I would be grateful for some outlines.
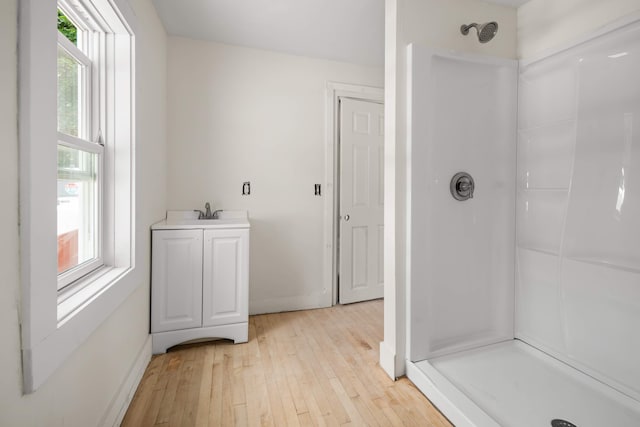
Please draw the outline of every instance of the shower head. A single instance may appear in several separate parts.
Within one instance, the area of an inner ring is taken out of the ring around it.
[[[490,22],[482,24],[472,23],[468,25],[462,25],[460,29],[463,35],[467,35],[471,27],[476,28],[478,34],[478,38],[481,43],[486,43],[493,39],[496,34],[498,30],[498,26],[497,22]]]

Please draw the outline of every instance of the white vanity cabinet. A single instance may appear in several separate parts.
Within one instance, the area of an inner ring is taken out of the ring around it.
[[[243,255],[248,253],[249,234],[248,230],[228,229],[226,230],[204,230],[204,242],[202,275],[203,279],[202,296],[202,316],[203,326],[213,326],[244,322],[248,320],[248,296],[246,291],[247,287],[248,257]]]
[[[168,219],[152,226],[151,326],[153,353],[161,353],[171,346],[192,340],[226,338],[238,343],[248,340],[249,225],[245,213],[245,220],[233,218],[214,220],[172,220]]]
[[[202,295],[203,235],[202,230],[155,230],[152,236],[152,250],[151,333],[171,331],[202,326]]]

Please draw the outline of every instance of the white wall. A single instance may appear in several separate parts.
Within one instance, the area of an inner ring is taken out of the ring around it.
[[[17,134],[16,54],[17,0],[0,1],[0,54],[3,59],[0,69],[0,175],[3,185],[4,208],[0,212],[0,234],[4,237],[0,249],[0,269],[2,273],[0,307],[0,363],[2,367],[0,382],[0,426],[94,426],[106,421],[113,421],[129,391],[122,386],[133,369],[135,362],[151,354],[147,345],[149,309],[149,224],[163,217],[165,208],[166,140],[164,127],[156,124],[165,122],[166,91],[166,36],[149,0],[132,0],[132,7],[137,16],[136,56],[137,88],[136,202],[137,206],[136,262],[145,277],[136,290],[70,357],[35,393],[23,396],[19,328],[20,287],[19,276]]]
[[[518,58],[529,58],[540,54],[547,50],[564,45],[629,14],[640,11],[640,0],[565,0],[561,1],[553,0],[531,0],[518,9]]]
[[[168,43],[168,124],[169,156],[168,209],[202,209],[207,200],[216,209],[249,210],[251,227],[250,313],[257,313],[318,307],[330,303],[331,288],[323,283],[323,231],[324,197],[314,196],[314,183],[325,183],[325,108],[326,86],[329,81],[382,87],[382,69],[181,38],[171,38]],[[240,196],[243,181],[251,181],[251,196]]]
[[[381,345],[381,365],[391,377],[404,374],[405,344],[406,230],[406,125],[407,121],[406,66],[406,46],[412,42],[424,46],[511,58],[516,57],[516,9],[472,0],[386,0],[385,61],[385,222],[385,311],[384,341]],[[472,29],[468,36],[462,36],[459,26],[473,22],[481,23],[496,20],[500,27],[497,35],[490,43],[480,44]]]

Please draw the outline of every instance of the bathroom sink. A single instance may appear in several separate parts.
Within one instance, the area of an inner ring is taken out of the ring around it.
[[[157,223],[152,225],[151,229],[182,229],[237,228],[249,228],[248,215],[246,211],[224,211],[219,213],[219,218],[215,219],[198,219],[198,212],[186,211],[167,211],[167,215],[166,219]]]

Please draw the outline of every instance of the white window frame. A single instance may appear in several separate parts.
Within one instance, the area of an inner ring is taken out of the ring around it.
[[[62,47],[69,55],[73,57],[81,63],[87,68],[85,83],[83,89],[84,104],[89,111],[88,117],[84,117],[84,123],[79,123],[82,127],[83,132],[79,132],[78,138],[89,140],[92,134],[93,123],[92,111],[99,106],[99,100],[95,100],[92,95],[95,90],[92,82],[96,80],[98,76],[97,69],[94,65],[90,57],[80,48],[75,45],[62,34],[59,31],[57,35],[58,41],[58,45]],[[79,27],[77,29],[79,39],[77,44],[84,45],[89,45],[88,41],[82,39],[88,38],[82,34],[88,32]],[[66,13],[68,9],[64,9],[63,12]],[[66,135],[63,132],[58,134]]]
[[[34,392],[62,364],[131,293],[142,281],[141,272],[135,268],[135,183],[134,176],[135,128],[135,88],[134,83],[135,17],[126,0],[68,0],[82,6],[87,14],[103,29],[104,47],[98,54],[105,65],[91,84],[104,98],[103,107],[92,110],[91,123],[99,123],[101,139],[104,143],[103,166],[105,184],[103,194],[103,266],[59,291],[57,285],[57,147],[60,140],[79,144],[83,143],[57,133],[57,62],[58,32],[56,23],[58,2],[47,0],[20,0],[19,5],[19,95],[20,173],[20,235],[22,304],[21,319],[24,393]],[[81,42],[94,43],[91,37]],[[95,141],[96,135],[89,135]]]
[[[96,187],[97,187],[96,196],[96,230],[94,230],[96,234],[97,244],[95,257],[76,266],[68,270],[58,274],[57,288],[61,293],[65,293],[69,291],[68,286],[74,287],[81,284],[80,280],[100,268],[105,266],[103,259],[102,237],[104,233],[102,208],[103,209],[102,197],[104,176],[103,146],[96,143],[90,143],[82,139],[76,138],[66,134],[58,132],[58,144],[69,148],[81,150],[98,156],[97,166],[98,172]]]
[[[103,255],[103,208],[102,197],[104,182],[104,149],[100,140],[101,134],[100,128],[101,120],[99,112],[104,110],[104,101],[99,82],[102,69],[105,65],[103,61],[99,61],[105,40],[101,32],[91,31],[92,27],[99,27],[96,23],[88,22],[76,8],[66,0],[58,0],[58,8],[75,24],[77,31],[77,46],[58,31],[58,46],[84,66],[82,83],[79,107],[85,110],[79,123],[79,131],[77,137],[58,131],[58,144],[74,149],[78,149],[98,156],[96,192],[96,222],[95,237],[97,241],[95,257],[76,266],[58,275],[58,292],[69,285],[78,284],[78,280],[104,266]]]

